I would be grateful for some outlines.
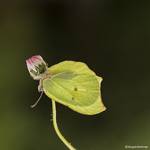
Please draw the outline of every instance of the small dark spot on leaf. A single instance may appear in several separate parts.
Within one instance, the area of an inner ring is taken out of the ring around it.
[[[74,96],[73,98],[72,96],[72,100],[75,100]]]

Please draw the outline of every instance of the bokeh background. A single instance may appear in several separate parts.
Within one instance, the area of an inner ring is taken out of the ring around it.
[[[30,104],[34,103],[37,99],[39,95],[37,90],[38,82],[32,80],[30,77],[26,67],[25,60],[32,55],[39,54],[46,60],[50,66],[64,60],[71,60],[82,61],[88,64],[96,73],[104,78],[102,85],[102,94],[103,100],[108,110],[95,116],[87,116],[81,115],[59,104],[57,105],[58,123],[60,129],[67,139],[79,150],[123,150],[126,145],[145,145],[150,146],[150,63],[150,1],[126,0],[121,1],[113,0],[82,0],[78,1],[68,0],[13,0],[0,1],[0,150],[66,150],[66,148],[57,137],[52,126],[51,117],[51,102],[49,98],[44,95],[36,109],[30,109]]]

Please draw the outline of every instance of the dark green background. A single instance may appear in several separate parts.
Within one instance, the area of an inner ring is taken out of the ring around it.
[[[96,73],[104,78],[102,85],[102,94],[103,100],[108,110],[95,116],[87,116],[81,115],[61,105],[57,104],[58,122],[59,126],[62,132],[73,144],[78,150],[123,150],[125,145],[145,145],[150,146],[150,122],[149,118],[150,112],[150,34],[150,2],[146,1],[130,0],[79,0],[38,0],[34,1],[30,0],[8,0],[0,2],[0,95],[0,150],[65,150],[66,148],[59,140],[54,131],[51,120],[51,102],[49,98],[44,95],[36,109],[30,109],[30,105],[38,98],[39,94],[37,90],[38,82],[33,81],[30,77],[26,67],[25,60],[32,55],[39,54],[46,60],[49,66],[64,60],[71,60],[82,61],[88,64]]]

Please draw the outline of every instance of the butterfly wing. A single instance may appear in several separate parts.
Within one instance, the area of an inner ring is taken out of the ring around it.
[[[50,78],[44,79],[43,82],[43,89],[46,95],[52,99],[62,104],[67,106],[75,111],[80,112],[78,113],[86,114],[90,115],[100,113],[98,112],[104,111],[105,108],[100,98],[100,85],[97,79],[94,75],[80,74],[76,74],[69,72],[64,72],[55,75]]]
[[[106,108],[103,103],[102,101],[101,94],[101,92],[98,97],[95,101],[95,103],[94,101],[91,105],[82,107],[80,106],[73,106],[73,105],[69,108],[71,108],[76,111],[82,114],[88,115],[92,115],[100,113],[106,110]],[[98,80],[101,87],[101,80],[102,82],[101,78],[97,77]]]
[[[44,79],[43,82],[43,89],[46,95],[52,99],[62,104],[67,106],[73,110],[80,113],[88,115],[91,115],[99,113],[105,110],[106,109],[102,102],[100,92],[100,84],[102,80],[102,78],[95,75],[95,73],[87,67],[88,66],[83,63],[70,61],[65,61],[63,62],[55,65],[49,68],[50,73],[53,74],[51,78]]]
[[[52,75],[63,72],[72,72],[80,74],[87,74],[96,75],[85,63],[73,61],[65,61],[61,62],[48,68],[49,71]]]

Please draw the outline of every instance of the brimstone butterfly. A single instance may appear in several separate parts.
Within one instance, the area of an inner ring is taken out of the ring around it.
[[[56,106],[55,102],[61,103],[62,104],[79,113],[86,115],[94,115],[99,113],[105,110],[106,109],[102,102],[101,98],[101,94],[100,90],[102,78],[96,75],[85,63],[73,61],[64,61],[48,68],[47,64],[46,63],[40,55],[36,55],[26,60],[27,67],[30,74],[33,78],[35,80],[39,80],[40,82],[39,86],[38,88],[39,92],[43,92],[52,100],[53,114],[53,124],[56,132],[59,137],[70,150],[75,150],[75,149],[62,135],[59,130],[57,126],[56,117]],[[36,105],[39,100],[38,98],[38,100],[32,107]]]

